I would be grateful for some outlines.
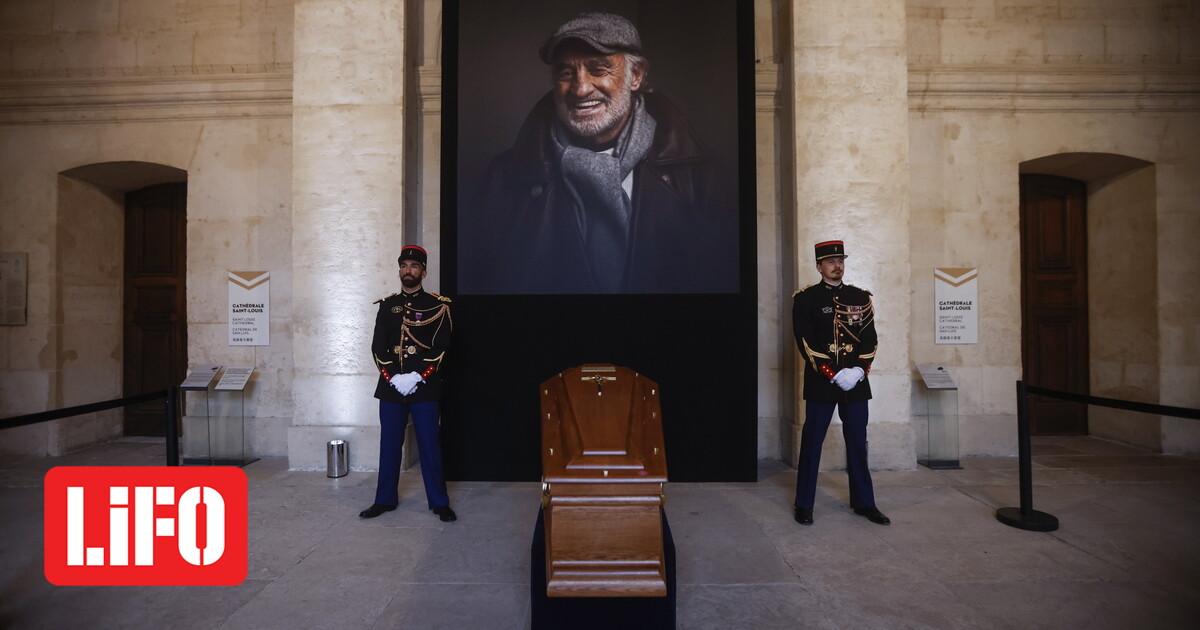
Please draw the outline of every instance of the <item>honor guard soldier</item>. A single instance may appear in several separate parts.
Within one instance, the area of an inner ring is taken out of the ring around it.
[[[804,362],[803,393],[806,411],[800,450],[795,505],[795,520],[803,525],[811,525],[822,445],[836,407],[843,423],[850,491],[850,503],[854,512],[877,524],[886,525],[891,521],[876,508],[868,463],[866,431],[868,420],[868,400],[872,397],[868,376],[876,353],[877,341],[871,292],[843,283],[845,253],[843,241],[826,241],[815,245],[816,267],[823,280],[796,293],[793,299],[793,323],[796,340]]]
[[[399,502],[398,485],[405,431],[411,413],[428,507],[444,521],[453,521],[457,518],[450,506],[441,462],[439,415],[442,386],[441,365],[450,341],[452,326],[449,298],[424,291],[421,283],[426,276],[427,252],[419,246],[408,245],[403,248],[398,260],[402,291],[380,300],[372,342],[372,352],[379,376],[374,396],[378,399],[381,429],[379,473],[374,504],[360,513],[360,518],[373,518],[395,509]]]

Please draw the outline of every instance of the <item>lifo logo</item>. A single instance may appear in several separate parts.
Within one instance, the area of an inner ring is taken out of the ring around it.
[[[181,468],[181,467],[55,467],[46,474],[44,486],[44,571],[48,582],[58,585],[239,585],[246,577],[248,555],[248,481],[242,469],[230,467]]]

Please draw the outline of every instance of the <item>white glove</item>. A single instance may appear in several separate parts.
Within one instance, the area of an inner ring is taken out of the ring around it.
[[[865,376],[865,372],[860,367],[852,367],[850,368],[844,368],[837,373],[833,379],[833,383],[844,391],[849,391],[855,387]]]
[[[417,372],[411,372],[407,373],[399,374],[390,379],[390,384],[402,395],[407,396],[413,393],[417,387],[423,380]]]

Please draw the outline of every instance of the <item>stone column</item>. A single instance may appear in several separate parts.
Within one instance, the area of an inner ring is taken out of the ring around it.
[[[793,0],[791,21],[795,181],[796,290],[820,280],[813,263],[812,245],[822,240],[844,239],[848,255],[845,281],[873,291],[880,345],[871,374],[873,394],[869,435],[871,468],[908,469],[915,467],[914,439],[910,422],[911,369],[909,362],[910,279],[908,115],[907,96],[906,3],[902,0],[852,0],[845,2]],[[845,468],[844,448],[839,425],[830,428],[821,468]],[[804,405],[798,396],[792,463],[796,460]],[[797,379],[801,379],[802,364],[797,361]]]
[[[426,289],[439,293],[441,289],[441,265],[437,264],[441,257],[441,240],[442,70],[441,48],[442,38],[442,2],[438,0],[411,1],[409,23],[420,20],[419,24],[409,29],[410,36],[419,40],[410,43],[409,50],[419,51],[413,64],[416,68],[416,97],[410,100],[418,110],[417,129],[412,134],[418,155],[410,156],[409,161],[416,163],[416,191],[410,191],[407,198],[420,218],[416,225],[407,226],[407,234],[418,234],[413,238],[423,244],[428,251],[432,262],[424,283]]]
[[[1200,282],[1200,250],[1196,246],[1196,238],[1200,233],[1200,210],[1195,201],[1200,193],[1200,185],[1195,176],[1200,155],[1200,122],[1174,124],[1164,136],[1157,162],[1158,314],[1160,404],[1200,409],[1200,293],[1195,290]],[[1193,419],[1162,417],[1162,452],[1170,454],[1200,454],[1200,423]]]
[[[369,349],[375,311],[374,300],[399,290],[396,261],[402,238],[404,115],[404,0],[296,0],[295,7],[293,115],[293,258],[294,420],[288,434],[289,466],[294,469],[324,469],[326,441],[342,437],[350,442],[350,464],[353,469],[375,469],[378,455],[377,406],[372,396],[376,376]]]

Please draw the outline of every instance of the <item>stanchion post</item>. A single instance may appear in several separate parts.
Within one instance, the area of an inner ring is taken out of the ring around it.
[[[176,387],[167,387],[167,398],[166,429],[166,457],[168,466],[179,466],[178,415],[178,396]]]
[[[1020,512],[1023,517],[1027,516],[1033,512],[1032,497],[1032,489],[1031,432],[1027,384],[1023,381],[1017,381],[1018,438],[1019,482]]]
[[[1032,500],[1031,434],[1027,385],[1022,381],[1016,381],[1017,396],[1018,444],[1020,508],[1007,507],[997,509],[996,518],[1001,522],[1024,530],[1045,532],[1058,530],[1058,519],[1051,515],[1033,509]]]

